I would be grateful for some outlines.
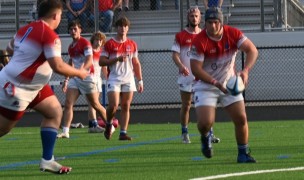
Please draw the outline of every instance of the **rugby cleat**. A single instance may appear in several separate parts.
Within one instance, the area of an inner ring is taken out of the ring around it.
[[[115,129],[113,125],[111,124],[106,123],[104,134],[105,138],[108,140],[110,140],[112,135],[114,131],[113,128]]]
[[[237,161],[239,163],[256,163],[256,160],[249,154],[251,153],[246,153],[248,154],[238,154]]]
[[[201,136],[202,151],[203,155],[207,158],[211,158],[213,155],[213,150],[212,148],[211,137],[209,133],[207,137],[203,136]]]
[[[105,130],[106,129],[99,126],[95,126],[97,127],[91,127],[88,129],[88,133],[103,133]]]
[[[70,138],[69,133],[63,133],[63,132],[59,134],[58,133],[57,138],[69,138],[69,136]]]
[[[124,135],[119,135],[119,140],[127,140],[131,141],[133,139],[131,137],[126,134],[122,134]]]
[[[182,143],[186,144],[190,144],[191,143],[190,138],[188,133],[183,133],[181,137],[182,141]]]
[[[49,172],[57,174],[69,174],[67,173],[71,172],[72,168],[70,167],[63,166],[61,165],[52,158],[51,160],[44,160],[42,157],[40,164],[40,171],[43,172]]]
[[[211,136],[211,142],[214,143],[219,143],[220,142],[220,138],[217,138],[213,133]]]

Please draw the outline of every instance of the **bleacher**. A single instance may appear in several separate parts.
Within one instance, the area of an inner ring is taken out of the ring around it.
[[[140,0],[139,11],[133,11],[133,0],[130,0],[129,5],[130,10],[127,12],[122,11],[119,15],[126,15],[131,21],[130,33],[162,33],[175,32],[179,31],[181,27],[179,10],[175,9],[174,0],[162,0],[162,6],[160,10],[150,10],[150,0]],[[239,28],[246,31],[259,31],[261,27],[260,6],[260,1],[252,0],[224,0],[223,10],[226,17],[225,19],[225,23]],[[1,0],[0,19],[1,28],[0,29],[0,36],[11,35],[15,33],[16,28],[15,19],[15,0]],[[34,0],[19,0],[20,4],[19,12],[20,28],[31,20],[29,13],[33,6]],[[264,18],[265,22],[265,27],[270,27],[271,23],[273,22],[274,16],[273,0],[264,0],[264,10],[265,14]],[[60,26],[59,33],[67,33],[67,20],[64,14]],[[185,17],[186,13],[187,1],[183,1],[183,5],[184,9],[183,13]],[[201,10],[204,11],[202,0],[198,0],[198,5]],[[189,6],[195,6],[195,0],[190,0]],[[184,17],[183,26],[187,23]],[[93,27],[89,32],[94,31]],[[231,6],[231,2],[233,3],[233,7]]]
[[[16,17],[15,12],[16,6],[15,8],[16,1],[14,0],[1,0],[0,3],[0,25],[1,23],[0,34],[2,36],[6,36],[6,35],[10,36],[14,34],[16,31]],[[32,8],[33,7],[33,3],[35,3],[35,0],[19,0],[20,5],[19,6],[19,27],[21,27],[27,24],[29,20],[29,12]]]

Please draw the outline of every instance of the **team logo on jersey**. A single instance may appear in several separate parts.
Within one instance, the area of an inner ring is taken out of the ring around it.
[[[197,55],[197,50],[195,46],[192,46],[190,51],[190,55],[193,54],[191,55],[197,56],[198,54]]]
[[[118,51],[118,47],[116,47],[115,46],[114,51]]]
[[[131,50],[131,46],[129,45],[127,45],[126,50],[128,52],[132,51]]]
[[[215,48],[210,50],[210,54],[216,53],[216,49]]]
[[[191,42],[191,39],[187,39],[186,42],[187,43],[191,44],[192,40]]]
[[[11,106],[16,107],[20,107],[19,102],[20,101],[14,101],[11,105]]]
[[[214,70],[218,69],[217,68],[217,64],[216,63],[212,63],[211,65],[211,69]]]

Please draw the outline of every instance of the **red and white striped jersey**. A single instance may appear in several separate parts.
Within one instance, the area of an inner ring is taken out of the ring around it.
[[[15,36],[14,43],[14,53],[10,61],[6,67],[1,71],[1,78],[6,78],[6,80],[11,82],[17,86],[23,87],[27,89],[39,90],[49,81],[53,72],[47,60],[48,59],[54,57],[61,57],[61,42],[57,34],[42,20],[31,22],[31,23],[19,29]]]

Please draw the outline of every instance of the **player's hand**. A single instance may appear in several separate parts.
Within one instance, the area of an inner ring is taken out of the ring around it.
[[[239,74],[242,79],[244,83],[245,87],[247,87],[248,83],[248,74],[249,74],[248,70],[244,69],[244,70],[239,73]]]
[[[63,84],[62,85],[62,90],[65,94],[67,90],[67,88],[68,80],[64,80]]]
[[[144,89],[143,85],[143,81],[142,80],[138,82],[138,88],[137,88],[139,93],[142,93]]]
[[[180,68],[179,71],[183,76],[188,76],[190,73],[189,69],[185,66],[184,66]]]
[[[215,86],[219,89],[225,94],[229,93],[228,92],[226,88],[219,82],[218,81],[213,85]]]
[[[79,70],[79,72],[78,77],[82,79],[82,80],[86,78],[89,74],[89,72],[84,68],[84,64],[82,64]]]

